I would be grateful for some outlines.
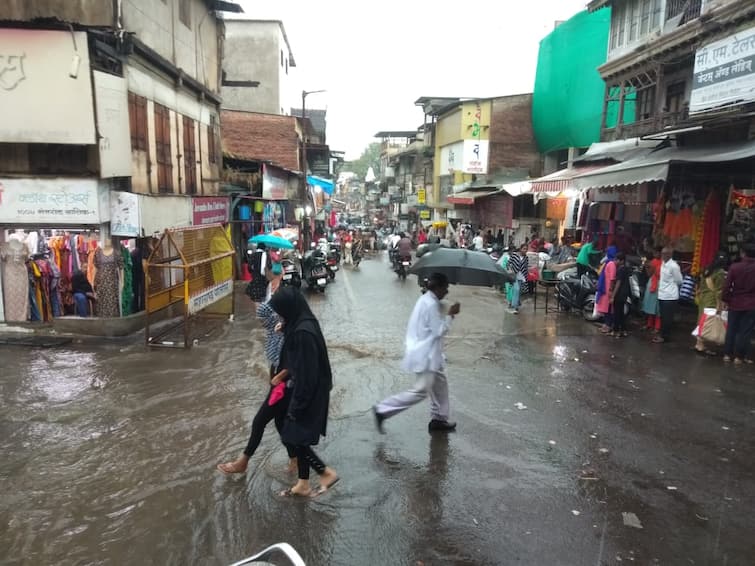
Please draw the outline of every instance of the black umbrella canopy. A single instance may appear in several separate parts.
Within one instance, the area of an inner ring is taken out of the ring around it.
[[[411,268],[409,272],[425,279],[434,273],[441,273],[448,277],[450,284],[477,286],[494,286],[509,282],[513,282],[514,276],[497,265],[487,254],[463,249],[440,248],[424,254]]]

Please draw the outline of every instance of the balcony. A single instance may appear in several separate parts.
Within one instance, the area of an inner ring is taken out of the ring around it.
[[[687,108],[676,112],[664,112],[652,117],[627,124],[622,124],[621,127],[609,128],[604,129],[601,137],[602,141],[612,141],[661,133],[666,129],[670,129],[683,124],[688,121],[689,115]]]
[[[665,21],[668,22],[675,18],[679,18],[679,21],[677,25],[683,25],[701,16],[702,0],[667,0],[666,9],[666,16]]]

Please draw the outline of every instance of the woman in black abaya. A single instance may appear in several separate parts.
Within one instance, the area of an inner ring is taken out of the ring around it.
[[[281,495],[306,497],[320,494],[332,487],[340,480],[336,471],[325,464],[310,447],[318,444],[320,436],[325,436],[327,423],[330,391],[332,387],[332,376],[326,344],[318,322],[300,291],[292,287],[283,287],[271,298],[270,305],[283,320],[285,337],[280,366],[288,368],[294,383],[293,391],[281,437],[284,443],[294,447],[298,463],[298,481],[294,486],[284,491]],[[311,488],[309,478],[311,467],[319,475],[320,487],[316,492]]]

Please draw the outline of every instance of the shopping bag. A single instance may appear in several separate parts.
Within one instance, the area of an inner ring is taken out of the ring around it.
[[[711,316],[702,315],[706,318],[700,326],[700,337],[704,340],[713,344],[722,345],[725,343],[726,333],[726,323],[723,317],[719,313]]]

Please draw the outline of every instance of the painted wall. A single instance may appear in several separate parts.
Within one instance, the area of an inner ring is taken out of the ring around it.
[[[288,49],[278,22],[268,22],[232,20],[226,21],[225,57],[222,65],[228,80],[260,82],[257,87],[230,87],[226,86],[222,88],[223,108],[273,114],[288,114],[290,106],[290,86],[288,64],[291,55]]]

